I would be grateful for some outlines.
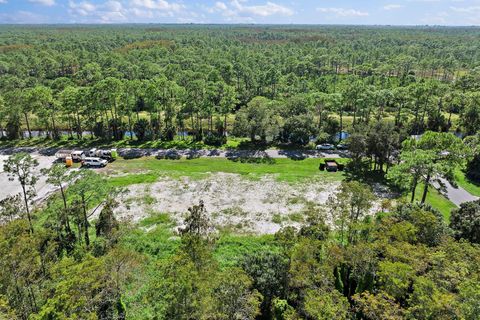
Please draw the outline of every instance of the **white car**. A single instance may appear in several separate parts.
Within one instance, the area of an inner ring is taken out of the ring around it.
[[[335,150],[335,146],[331,144],[321,144],[316,146],[316,150]]]
[[[108,163],[108,161],[107,160],[96,157],[87,157],[82,160],[82,166],[87,167],[105,167]]]

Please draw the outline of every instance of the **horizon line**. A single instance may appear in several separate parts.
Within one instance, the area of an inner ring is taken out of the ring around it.
[[[109,26],[154,25],[185,26],[292,26],[290,27],[299,26],[346,26],[369,27],[432,27],[455,28],[480,28],[480,25],[453,25],[431,24],[347,24],[349,23],[337,24],[332,23],[330,24],[298,23],[213,23],[177,23],[169,22],[171,23],[163,22],[135,22],[113,23],[103,23],[99,22],[95,23],[81,23],[69,22],[47,23],[0,23],[0,26],[56,26],[60,25],[67,26]]]

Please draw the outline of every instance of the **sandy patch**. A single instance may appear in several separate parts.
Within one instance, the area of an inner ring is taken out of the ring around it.
[[[35,153],[31,156],[38,161],[39,165],[33,171],[39,178],[35,186],[37,194],[34,199],[35,202],[40,202],[47,198],[48,196],[56,190],[56,188],[46,182],[46,176],[40,173],[41,169],[50,168],[55,162],[56,158],[52,156],[45,156]],[[22,189],[20,184],[17,178],[11,179],[7,173],[3,169],[4,164],[9,156],[7,155],[0,155],[0,184],[3,188],[0,188],[0,200],[7,198],[7,197],[22,193]]]
[[[253,181],[236,174],[222,173],[215,173],[204,179],[197,180],[186,177],[178,179],[163,177],[157,182],[152,184],[143,184],[130,186],[129,192],[116,210],[118,217],[135,221],[141,220],[153,213],[169,213],[174,221],[180,226],[187,209],[203,200],[212,222],[217,227],[231,228],[238,232],[253,232],[259,234],[271,234],[288,225],[298,226],[303,218],[303,211],[308,207],[325,204],[328,198],[338,188],[339,183],[326,183],[322,181],[311,181],[292,185],[284,182],[277,181],[274,176],[264,176],[260,181]]]

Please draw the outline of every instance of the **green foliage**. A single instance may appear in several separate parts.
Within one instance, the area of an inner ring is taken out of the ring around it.
[[[355,181],[349,182],[343,181],[339,191],[336,195],[330,197],[328,201],[329,206],[331,209],[331,215],[340,235],[340,239],[341,243],[353,243],[357,241],[360,235],[361,223],[363,219],[369,212],[373,205],[374,196],[369,186],[363,184]]]
[[[261,251],[259,252],[246,255],[244,260],[240,263],[245,272],[253,279],[253,287],[259,291],[262,294],[263,298],[261,309],[264,316],[269,316],[271,311],[271,303],[275,297],[284,298],[286,297],[287,284],[288,262],[286,258],[280,254],[272,252]]]
[[[355,309],[357,313],[361,319],[370,320],[399,320],[404,319],[404,312],[398,304],[396,303],[394,298],[384,292],[380,292],[376,294],[372,294],[367,291],[360,294],[358,294],[353,297],[354,301]]]
[[[279,122],[278,117],[273,109],[272,102],[265,98],[261,97],[256,97],[244,108],[237,112],[234,127],[234,134],[238,136],[248,136],[254,142],[259,135],[261,141],[266,142],[267,137],[273,137],[277,135],[279,131]]]
[[[397,217],[401,220],[410,222],[414,227],[416,231],[416,240],[424,244],[432,246],[438,245],[444,236],[448,234],[442,215],[436,210],[428,206],[414,205],[401,205],[395,214],[395,217]]]
[[[450,226],[453,230],[457,239],[465,239],[473,243],[480,244],[480,200],[477,201],[462,203],[460,208],[453,210],[451,217]]]
[[[309,290],[306,292],[305,303],[305,312],[310,319],[321,320],[333,319],[335,320],[348,319],[348,300],[337,291]]]
[[[451,177],[456,167],[462,164],[465,153],[465,147],[460,139],[449,133],[438,133],[428,131],[418,139],[412,138],[403,142],[403,149],[400,156],[400,163],[389,172],[388,176],[397,186],[411,191],[411,202],[415,201],[415,194],[417,186],[421,180],[424,188],[421,200],[422,205],[426,200],[429,186],[433,179],[437,177]]]

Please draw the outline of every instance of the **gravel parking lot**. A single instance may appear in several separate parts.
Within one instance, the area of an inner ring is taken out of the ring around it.
[[[37,196],[35,197],[35,201],[39,201],[43,199],[53,191],[56,189],[54,187],[46,183],[46,178],[40,175],[40,170],[44,168],[48,168],[52,166],[55,160],[56,160],[54,156],[44,156],[37,153],[33,153],[32,156],[39,162],[39,166],[35,170],[36,173],[39,174],[40,178],[35,187],[37,192]],[[0,200],[12,195],[14,195],[22,192],[21,186],[17,179],[11,181],[7,173],[3,170],[4,162],[8,159],[8,155],[0,155]]]

